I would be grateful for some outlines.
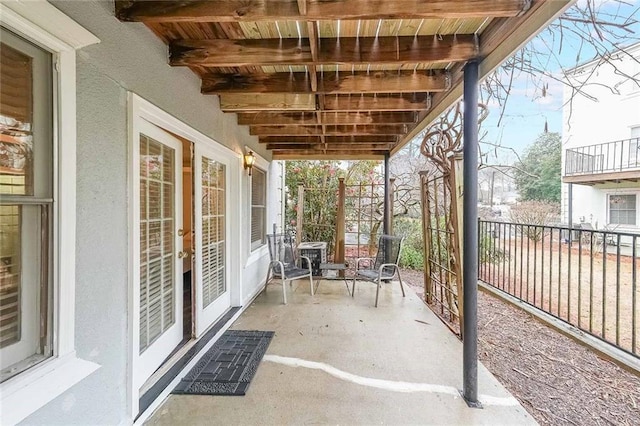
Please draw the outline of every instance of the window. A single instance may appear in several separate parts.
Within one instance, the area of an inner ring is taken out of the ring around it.
[[[48,2],[0,2],[1,43],[0,86],[0,285],[0,361],[2,373],[0,388],[0,402],[3,424],[16,424],[61,394],[101,366],[75,357],[75,248],[76,124],[76,50],[100,41]]]
[[[47,358],[52,355],[51,316],[51,255],[50,244],[52,232],[53,183],[52,54],[2,29],[0,47],[0,339],[0,381],[3,382]]]
[[[266,240],[266,172],[260,168],[254,167],[252,172],[251,185],[251,248],[252,250],[265,244]]]
[[[636,225],[636,195],[620,195],[617,194],[609,196],[609,224],[628,225]]]

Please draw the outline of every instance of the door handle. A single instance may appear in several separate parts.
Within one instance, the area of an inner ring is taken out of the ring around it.
[[[187,251],[181,251],[179,252],[178,253],[178,258],[185,258],[189,256],[191,254]]]

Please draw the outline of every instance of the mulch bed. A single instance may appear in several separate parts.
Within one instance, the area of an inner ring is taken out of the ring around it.
[[[640,425],[640,377],[623,369],[611,362],[601,358],[584,346],[550,328],[520,309],[481,291],[478,297],[479,358],[482,362],[542,425],[572,424],[577,425]],[[403,281],[411,285],[418,293],[422,294],[423,276],[421,271],[402,270]]]

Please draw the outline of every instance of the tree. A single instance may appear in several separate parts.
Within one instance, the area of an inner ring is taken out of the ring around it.
[[[561,136],[557,133],[542,133],[528,149],[520,161],[514,165],[515,183],[522,201],[533,200],[559,203],[561,195],[561,155],[562,149]]]

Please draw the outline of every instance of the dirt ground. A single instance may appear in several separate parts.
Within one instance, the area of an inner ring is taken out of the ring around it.
[[[616,364],[598,357],[595,353],[542,323],[520,309],[480,291],[478,299],[479,358],[483,363],[521,403],[541,425],[640,425],[640,377],[620,368]],[[402,270],[403,282],[411,285],[416,292],[423,294],[423,274],[419,271]]]

